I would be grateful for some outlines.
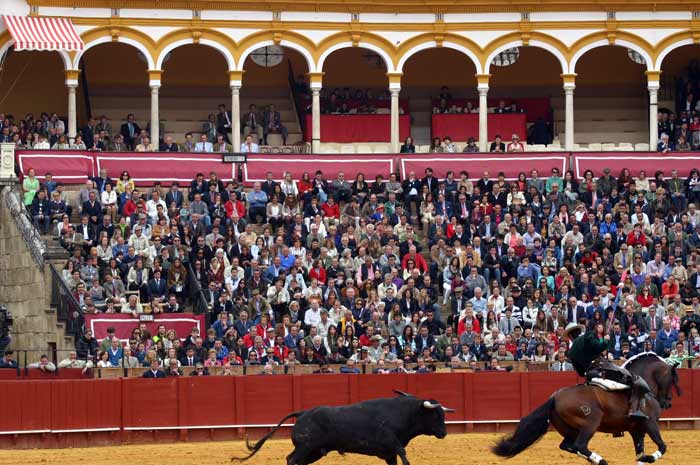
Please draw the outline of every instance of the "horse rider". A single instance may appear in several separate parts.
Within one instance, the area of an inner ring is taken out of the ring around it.
[[[571,323],[565,327],[564,336],[572,342],[569,351],[569,358],[576,371],[581,377],[585,377],[590,384],[591,379],[598,378],[609,379],[628,386],[631,390],[630,402],[628,415],[630,419],[645,420],[649,418],[640,409],[640,404],[645,395],[650,392],[650,388],[644,379],[613,363],[605,357],[600,356],[608,349],[609,335],[604,336],[603,338],[597,337],[593,331],[586,331],[585,326],[579,324]]]

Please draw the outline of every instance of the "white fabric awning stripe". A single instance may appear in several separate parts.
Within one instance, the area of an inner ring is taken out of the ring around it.
[[[66,18],[11,16],[2,16],[14,41],[14,47],[15,51],[32,50],[77,51],[84,49],[84,44],[70,19]]]

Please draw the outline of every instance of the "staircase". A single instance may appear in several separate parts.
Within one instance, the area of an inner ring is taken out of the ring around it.
[[[197,141],[209,113],[217,113],[217,106],[223,102],[229,110],[231,106],[231,98],[228,92],[209,89],[186,88],[178,92],[173,89],[164,90],[159,96],[160,117],[165,129],[161,136],[172,136],[174,141],[183,143],[185,133],[192,132]],[[150,116],[150,97],[132,94],[112,88],[91,89],[91,102],[94,116],[106,115],[111,121],[113,131],[118,131],[127,114],[133,113],[139,126],[146,129]],[[273,104],[280,113],[283,125],[289,130],[287,145],[292,145],[302,140],[301,129],[290,92],[288,88],[269,88],[243,87],[241,91],[241,114],[252,104],[256,104],[260,112],[264,106]]]
[[[575,132],[575,142],[579,144],[630,143],[634,144],[648,142],[648,111],[646,102],[637,97],[594,97],[578,96],[574,98]],[[557,96],[551,98],[551,103],[554,110],[554,118],[555,136],[561,141],[565,140],[565,98]]]

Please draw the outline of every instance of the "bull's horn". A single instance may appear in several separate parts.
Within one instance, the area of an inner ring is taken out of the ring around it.
[[[449,413],[457,411],[455,409],[447,408],[443,406],[441,406],[443,411]]]
[[[431,409],[435,409],[441,407],[441,405],[439,404],[434,404],[429,401],[424,401],[423,406],[426,408]]]
[[[394,390],[394,393],[398,394],[402,396],[409,397],[414,397],[414,396],[408,393],[398,390]]]

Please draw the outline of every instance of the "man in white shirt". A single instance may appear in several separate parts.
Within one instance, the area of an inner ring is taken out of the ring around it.
[[[213,152],[213,143],[209,142],[208,138],[206,134],[202,134],[200,137],[200,142],[198,142],[195,146],[195,152],[205,152],[209,153]]]
[[[43,135],[39,134],[38,138],[38,142],[35,143],[33,147],[35,149],[45,150],[49,150],[50,149],[50,145],[48,141],[46,141]]]
[[[304,316],[304,321],[305,325],[318,327],[318,325],[321,321],[321,309],[319,306],[319,299],[312,299],[309,309],[306,312]]]
[[[242,153],[257,153],[259,152],[259,148],[258,144],[254,143],[252,135],[247,135],[244,142],[241,144],[240,151]]]
[[[160,205],[162,206],[164,212],[167,212],[167,207],[164,201],[160,197],[159,191],[155,190],[151,193],[151,199],[146,202],[146,206],[148,217],[151,224],[156,224],[158,220],[158,210],[157,206]]]

